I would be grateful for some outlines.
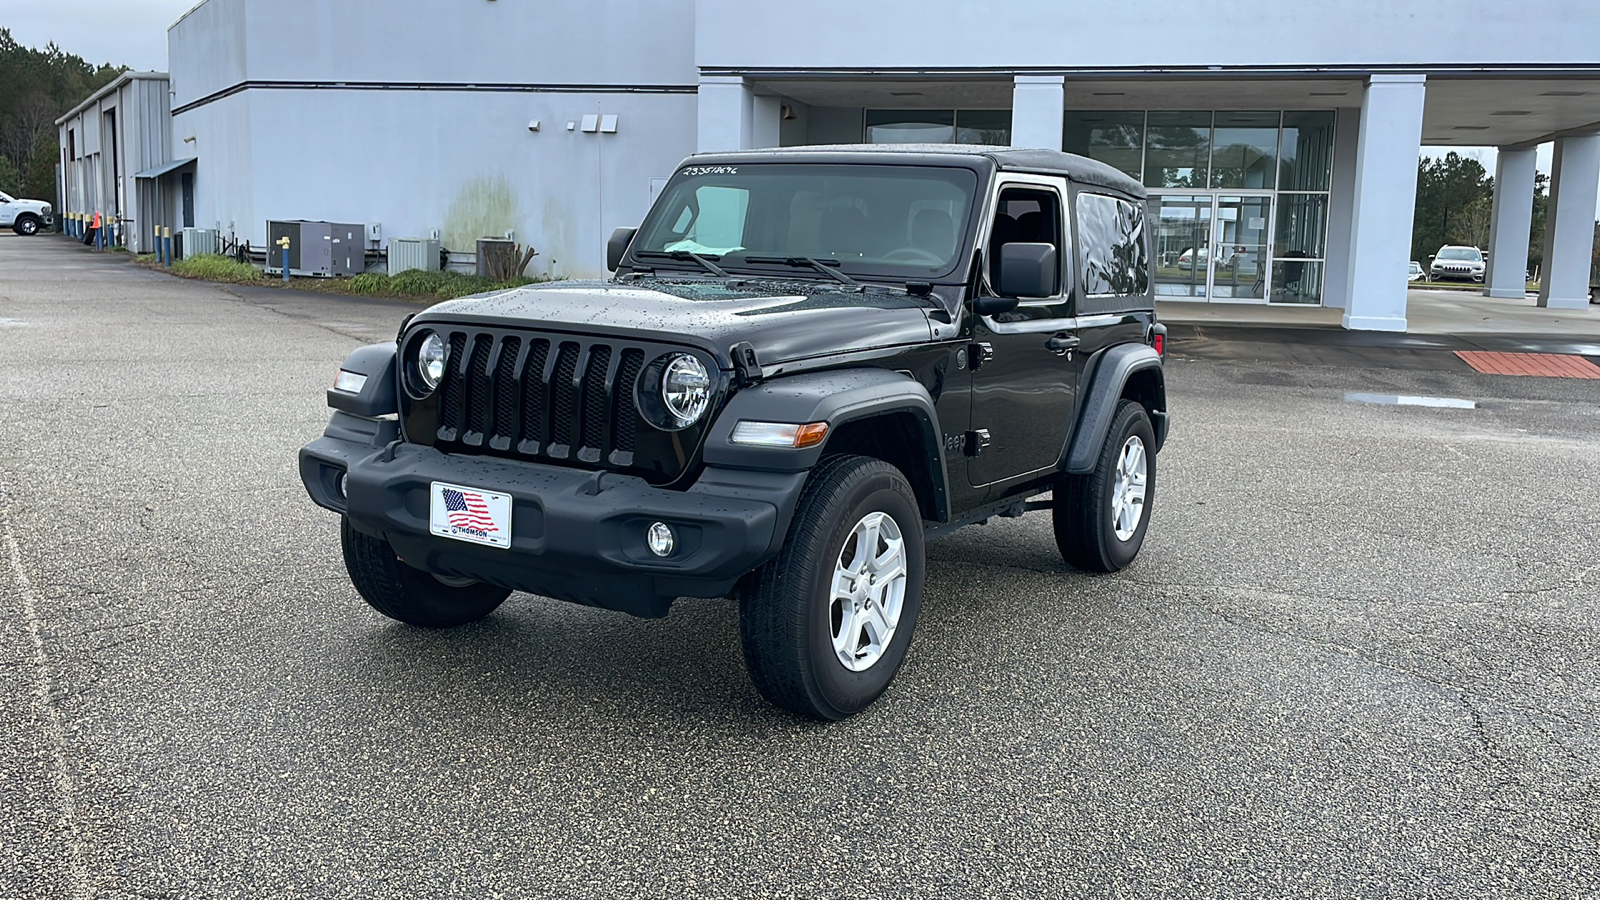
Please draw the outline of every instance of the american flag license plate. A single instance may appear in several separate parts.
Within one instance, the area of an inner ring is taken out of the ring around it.
[[[511,542],[511,497],[506,494],[434,481],[431,486],[431,507],[430,530],[432,534],[459,540],[509,549]]]

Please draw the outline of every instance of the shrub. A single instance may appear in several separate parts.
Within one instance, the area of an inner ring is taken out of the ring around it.
[[[240,263],[220,255],[200,255],[176,261],[170,270],[175,274],[185,277],[212,281],[241,284],[255,283],[262,280],[261,272],[248,263]]]
[[[365,272],[351,278],[349,286],[352,293],[367,295],[378,295],[392,293],[391,278],[384,272]]]
[[[508,281],[494,282],[487,278],[448,270],[441,271],[407,270],[387,279],[386,292],[407,296],[432,296],[441,299],[452,299],[473,294],[519,286],[534,282],[529,278],[519,278]]]

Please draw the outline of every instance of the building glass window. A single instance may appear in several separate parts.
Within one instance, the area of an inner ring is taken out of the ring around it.
[[[1144,147],[1145,115],[1144,111],[1069,111],[1064,115],[1063,150],[1110,164],[1136,180],[1142,178]]]
[[[1278,198],[1278,205],[1274,244],[1274,257],[1284,258],[1291,252],[1302,252],[1313,258],[1323,258],[1325,253],[1328,210],[1328,195],[1320,193],[1281,193]]]
[[[1144,180],[1146,186],[1158,188],[1204,188],[1209,184],[1208,171],[1211,142],[1211,112],[1152,112],[1148,114]]]
[[[1271,302],[1322,306],[1323,271],[1325,266],[1324,261],[1291,257],[1283,260],[1275,260],[1273,264],[1272,282],[1273,286]]]
[[[866,139],[868,143],[949,143],[955,140],[955,114],[953,110],[867,110],[866,115]]]
[[[1335,114],[1333,110],[1300,111],[1284,111],[1279,167],[1280,173],[1278,186],[1280,190],[1325,191],[1330,190],[1331,182]]]
[[[866,115],[866,142],[871,143],[951,143],[1008,146],[1011,138],[1011,110],[867,110]]]
[[[957,110],[955,114],[956,120],[956,143],[981,145],[1010,146],[1012,115],[1010,110]]]
[[[1280,116],[1279,112],[1251,112],[1219,111],[1215,114],[1210,179],[1211,188],[1273,189],[1274,185]]]

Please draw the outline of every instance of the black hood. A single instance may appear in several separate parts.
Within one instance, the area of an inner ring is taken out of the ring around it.
[[[723,367],[730,367],[729,347],[744,341],[753,346],[763,367],[818,356],[927,342],[931,337],[928,305],[900,291],[873,287],[863,290],[800,282],[650,281],[639,282],[572,281],[535,285],[442,303],[419,315],[417,321],[453,321],[509,325],[515,319],[542,330],[590,334],[602,332],[688,343],[712,352]]]

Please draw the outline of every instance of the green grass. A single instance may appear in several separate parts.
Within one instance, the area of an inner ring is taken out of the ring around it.
[[[172,272],[183,277],[219,282],[239,284],[250,284],[262,281],[262,273],[251,264],[237,262],[220,255],[200,255],[176,261],[171,268]]]
[[[503,282],[494,282],[487,278],[451,271],[407,270],[392,277],[380,272],[370,272],[355,276],[349,282],[350,292],[358,294],[415,297],[432,297],[440,299],[451,299],[472,294],[515,287],[533,283],[535,279],[521,278]]]
[[[542,280],[524,277],[502,282],[452,271],[409,270],[392,277],[382,272],[367,272],[348,279],[294,278],[288,286],[297,289],[328,293],[391,297],[424,300],[448,300],[468,295],[522,286]],[[251,284],[276,287],[283,284],[279,278],[270,278],[250,264],[240,263],[219,255],[202,255],[177,261],[168,269],[162,266],[152,254],[137,256],[137,264],[188,278],[232,284]]]

